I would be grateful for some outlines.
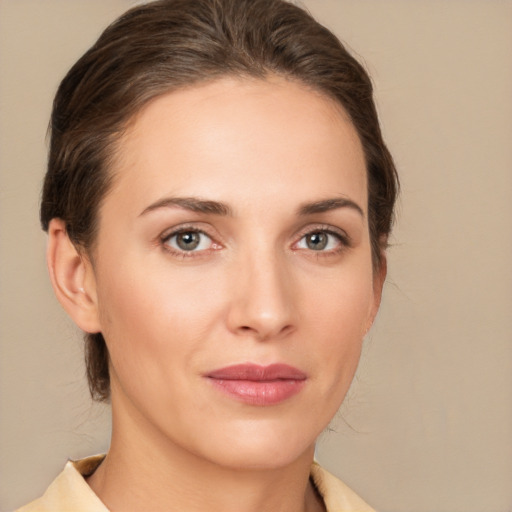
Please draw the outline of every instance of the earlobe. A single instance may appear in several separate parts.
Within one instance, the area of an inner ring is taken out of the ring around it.
[[[47,263],[51,282],[57,298],[70,317],[80,328],[86,332],[92,333],[101,331],[98,312],[95,276],[90,262],[86,255],[80,253],[69,238],[64,221],[60,219],[52,219],[49,226],[48,232]]]

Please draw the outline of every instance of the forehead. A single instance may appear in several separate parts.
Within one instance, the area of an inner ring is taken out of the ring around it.
[[[358,135],[348,116],[338,102],[299,83],[271,75],[267,80],[224,78],[213,82],[171,92],[154,99],[134,117],[119,142],[117,156],[112,167],[115,175],[113,193],[123,193],[131,204],[154,200],[158,194],[190,194],[226,201],[251,202],[259,195],[284,199],[292,192],[298,199],[309,200],[311,195],[351,195],[366,209],[366,170],[363,152]]]

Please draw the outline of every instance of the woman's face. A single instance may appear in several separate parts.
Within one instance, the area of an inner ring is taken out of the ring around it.
[[[379,302],[382,280],[373,274],[367,215],[367,182],[362,148],[354,128],[340,107],[329,99],[298,84],[274,77],[267,81],[225,79],[168,94],[153,101],[138,115],[122,139],[114,167],[115,181],[101,208],[98,237],[91,277],[97,299],[97,318],[111,357],[112,399],[115,425],[161,441],[214,463],[231,467],[264,467],[286,465],[308,451],[340,406],[356,370],[363,336],[373,321]]]

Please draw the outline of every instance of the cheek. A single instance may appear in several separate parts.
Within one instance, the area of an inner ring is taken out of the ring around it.
[[[159,418],[166,425],[181,411],[185,409],[187,393],[193,393],[195,388],[191,388],[190,375],[194,375],[194,364],[201,349],[204,338],[203,333],[209,329],[206,320],[197,310],[198,301],[193,299],[190,292],[180,293],[180,286],[176,281],[171,285],[164,280],[132,272],[128,281],[118,278],[124,273],[117,273],[109,279],[108,286],[104,286],[102,292],[102,326],[110,357],[112,397],[120,404],[127,398],[145,418]]]
[[[371,262],[366,259],[359,261],[355,258],[353,263],[342,266],[337,270],[318,283],[310,283],[308,294],[304,293],[308,301],[307,309],[311,312],[311,323],[315,324],[314,319],[317,319],[317,327],[330,333],[337,332],[341,339],[358,339],[363,337],[371,320],[375,300]]]
[[[326,393],[335,393],[342,398],[348,389],[358,365],[363,339],[373,316],[375,298],[373,288],[371,265],[364,265],[359,268],[353,266],[350,272],[342,273],[332,279],[323,287],[318,287],[308,297],[309,338],[316,340],[316,345],[311,350],[313,356],[317,358],[317,365],[320,369],[319,377],[323,382]]]
[[[118,372],[124,373],[136,369],[138,374],[148,375],[155,379],[165,373],[168,379],[170,366],[183,368],[200,348],[212,326],[215,316],[211,313],[218,307],[216,295],[208,292],[205,286],[216,286],[210,273],[209,282],[198,272],[169,272],[168,268],[146,262],[130,264],[127,258],[122,265],[108,267],[112,270],[102,273],[98,294],[102,331],[107,343],[112,361]]]

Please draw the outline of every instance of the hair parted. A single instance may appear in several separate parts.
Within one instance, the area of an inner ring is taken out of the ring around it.
[[[50,127],[51,134],[48,167],[43,188],[40,217],[43,229],[48,230],[50,219],[57,218],[64,220],[69,238],[79,250],[87,252],[93,249],[96,237],[98,210],[113,181],[111,166],[118,142],[129,122],[150,100],[170,91],[227,76],[264,78],[272,73],[300,82],[336,100],[349,115],[360,138],[366,159],[368,183],[368,211],[373,260],[377,269],[382,262],[382,253],[392,226],[394,204],[398,188],[398,179],[392,158],[383,140],[373,99],[372,83],[365,70],[346,50],[337,38],[302,9],[285,0],[159,0],[134,7],[109,26],[94,45],[79,59],[61,82],[54,101]],[[109,399],[110,387],[107,346],[101,333],[85,334],[85,345],[87,376],[92,397],[99,401]]]

